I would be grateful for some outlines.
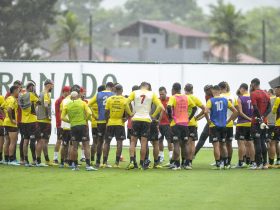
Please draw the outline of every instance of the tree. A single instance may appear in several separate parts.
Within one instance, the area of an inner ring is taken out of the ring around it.
[[[142,19],[162,20],[175,22],[187,26],[192,27],[206,31],[208,31],[208,29],[202,9],[198,7],[196,1],[190,0],[128,0],[124,7],[127,11],[127,18],[132,22]]]
[[[21,59],[38,59],[40,56],[34,52],[34,51],[40,47],[39,43],[49,37],[49,33],[48,29],[49,25],[55,23],[55,17],[57,13],[54,8],[56,0],[26,0],[22,1],[18,0],[1,0],[0,3],[0,59],[12,59],[16,60]]]
[[[237,55],[240,53],[248,50],[245,40],[252,36],[248,31],[248,27],[246,23],[245,24],[245,19],[241,12],[242,11],[236,11],[235,7],[231,4],[224,4],[223,0],[219,0],[217,5],[210,5],[210,9],[211,13],[209,20],[213,30],[210,38],[212,42],[213,47],[217,47],[222,49],[221,52],[228,52],[228,62],[234,62],[238,61]]]
[[[57,20],[58,25],[58,29],[56,30],[56,34],[57,38],[54,45],[54,50],[57,51],[61,49],[66,43],[68,47],[68,56],[70,60],[77,60],[78,58],[77,51],[77,47],[78,43],[82,42],[86,42],[88,39],[84,27],[81,26],[76,15],[72,12],[68,11],[63,15],[58,17],[58,22]]]
[[[266,24],[266,52],[267,59],[266,57],[267,62],[280,62],[280,43],[279,39],[280,35],[280,9],[271,7],[260,7],[262,8],[257,8],[247,12],[246,17],[246,22],[248,26],[248,31],[251,31],[252,34],[254,34],[254,39],[247,39],[249,49],[252,55],[260,59],[262,58],[262,21],[264,20]]]

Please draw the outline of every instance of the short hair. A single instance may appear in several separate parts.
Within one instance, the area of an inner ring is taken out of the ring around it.
[[[150,83],[147,83],[149,88],[149,91],[152,91],[152,87]]]
[[[221,89],[222,88],[218,85],[214,85],[212,88],[213,90],[220,91]]]
[[[172,87],[173,90],[177,92],[181,91],[181,84],[179,83],[174,83]]]
[[[159,91],[163,91],[167,92],[166,88],[162,86],[162,87],[159,88]]]
[[[245,83],[243,83],[241,84],[239,89],[242,88],[246,90],[246,92],[249,88],[247,84]]]
[[[269,89],[268,92],[273,95],[275,94],[274,90],[273,89]]]
[[[124,90],[123,89],[122,85],[118,84],[115,86],[115,90],[118,91]]]
[[[106,89],[105,85],[102,85],[98,87],[97,91],[100,92],[104,91]]]
[[[251,84],[253,84],[257,86],[261,85],[260,84],[260,80],[258,78],[254,78],[251,82]]]
[[[36,86],[36,84],[33,80],[29,80],[26,85],[26,88],[29,89],[31,85],[32,86]]]
[[[213,87],[214,86],[209,84],[204,86],[204,91],[207,91],[212,89]]]
[[[188,92],[192,92],[193,90],[193,85],[189,83],[187,85],[186,83],[184,90]]]
[[[148,82],[145,82],[145,81],[141,83],[140,86],[141,87],[147,86],[150,87]]]
[[[10,87],[10,94],[13,94],[15,90],[19,89],[18,88],[18,86],[14,85]]]
[[[76,84],[71,87],[71,92],[76,91],[74,92],[80,93],[81,89],[82,88],[78,85]]]
[[[230,90],[229,84],[225,81],[220,82],[218,85],[220,88],[221,89],[225,89],[228,93]]]
[[[139,86],[138,85],[134,85],[132,88],[132,91],[139,90]]]
[[[16,80],[15,82],[14,80],[13,86],[22,86],[22,82],[20,80]]]
[[[114,83],[110,82],[107,82],[106,84],[106,88],[113,88],[114,87]]]

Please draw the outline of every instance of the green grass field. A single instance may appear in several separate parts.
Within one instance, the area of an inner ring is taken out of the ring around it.
[[[183,170],[179,171],[171,171],[167,169],[152,169],[144,171],[134,170],[128,171],[124,169],[128,162],[121,163],[123,168],[119,169],[101,169],[96,172],[86,172],[83,166],[78,172],[67,169],[59,169],[58,167],[36,168],[31,168],[8,166],[0,165],[0,209],[4,210],[17,209],[15,210],[48,209],[57,210],[55,209],[74,210],[81,209],[85,210],[130,209],[136,210],[141,209],[216,209],[247,209],[280,209],[279,204],[279,198],[280,186],[279,181],[280,173],[280,169],[251,171],[246,169],[233,169],[226,171],[220,171],[212,170],[209,164],[213,159],[212,150],[208,149],[203,149],[197,157],[194,163],[194,169],[190,171]],[[112,165],[113,163],[115,151],[113,148],[110,157]],[[124,157],[128,160],[128,149],[124,148]],[[53,148],[51,148],[49,154],[53,155]],[[234,157],[237,157],[237,151],[234,151]],[[236,159],[232,162],[235,163]]]

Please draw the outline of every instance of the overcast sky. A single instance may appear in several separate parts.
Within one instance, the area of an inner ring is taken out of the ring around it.
[[[247,11],[256,7],[265,6],[267,6],[280,7],[280,0],[223,0],[226,2],[230,2],[234,4],[238,9],[242,9],[242,11]],[[101,4],[106,8],[111,8],[117,6],[121,6],[127,1],[125,0],[103,0],[105,1]],[[203,9],[207,14],[209,12],[208,5],[210,4],[214,4],[218,1],[214,0],[197,0],[198,5],[203,8]]]

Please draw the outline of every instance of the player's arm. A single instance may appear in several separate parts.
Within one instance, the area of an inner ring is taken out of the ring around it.
[[[204,115],[205,113],[205,117],[209,125],[211,124],[211,121],[209,116],[211,108],[212,108],[212,104],[211,100],[208,100],[206,106],[205,111]]]
[[[111,101],[109,97],[106,102],[105,109],[105,118],[107,124],[110,116],[110,101]]]
[[[59,100],[56,100],[55,105],[55,110],[56,124],[57,128],[60,123],[59,121],[60,119],[61,113],[60,109],[61,111],[60,106],[62,103],[62,101],[60,105],[59,103]]]
[[[236,106],[239,116],[240,116],[250,121],[251,121],[251,118],[249,117],[245,114],[244,113],[242,108],[242,104],[240,99],[238,97],[237,103],[239,104]]]
[[[172,121],[173,117],[172,116],[172,108],[174,107],[175,99],[172,95],[169,99],[167,106],[166,110],[167,108],[167,113],[169,121]]]
[[[197,100],[195,100],[196,106],[200,108],[201,110],[201,112],[196,116],[195,117],[196,122],[197,121],[203,118],[204,117],[205,107],[202,103],[198,98],[194,98]]]
[[[84,107],[85,115],[87,120],[90,121],[92,120],[92,112],[90,108],[89,107],[85,101],[84,103]]]
[[[88,104],[88,105],[91,109],[93,106],[93,104],[97,103],[97,94],[95,94],[92,99],[91,98]]]
[[[49,104],[49,100],[48,93],[44,93],[44,107],[47,108],[48,108]]]
[[[133,100],[134,102],[135,96],[135,92],[133,91],[129,96],[127,99],[127,104],[130,104]]]
[[[235,107],[234,107],[230,101],[228,101],[228,110],[229,108],[232,112],[232,115],[230,117],[227,121],[227,124],[232,121],[233,121],[237,118],[238,114],[238,112]]]
[[[189,96],[188,99],[188,104],[189,108],[192,108],[191,115],[190,113],[189,120],[191,120],[193,118],[197,110],[197,108],[195,103]]]
[[[131,107],[130,102],[128,105],[126,102],[125,107],[125,111],[129,116],[133,116],[133,114],[131,110]]]
[[[277,97],[275,101],[272,109],[272,113],[275,114],[276,114],[278,109],[280,105],[280,97]]]
[[[269,101],[267,105],[267,107],[263,117],[266,117],[271,113],[272,109],[270,101]]]
[[[156,118],[161,111],[163,107],[162,103],[161,102],[154,93],[153,98],[153,100],[152,101],[155,106],[156,106],[156,109],[152,115],[152,118]]]
[[[67,111],[68,113],[67,109],[67,105],[63,107],[61,115],[61,120],[65,122],[70,123],[70,122],[67,116]]]
[[[4,116],[5,115],[4,112],[4,106],[3,108],[5,101],[3,96],[0,96],[0,114]]]

